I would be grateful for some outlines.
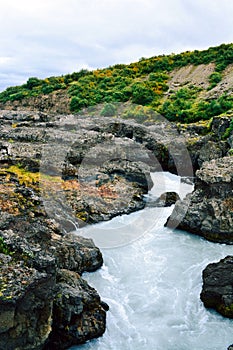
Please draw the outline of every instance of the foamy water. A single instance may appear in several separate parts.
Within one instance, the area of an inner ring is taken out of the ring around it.
[[[90,350],[225,350],[233,341],[233,321],[224,318],[215,312],[205,309],[199,298],[202,284],[202,271],[208,263],[213,262],[233,253],[233,247],[209,242],[201,238],[182,231],[174,231],[163,226],[173,208],[146,208],[139,212],[113,219],[111,222],[98,224],[97,237],[97,246],[99,241],[109,248],[102,248],[104,259],[104,266],[96,272],[84,274],[84,278],[97,289],[102,299],[109,304],[110,308],[107,314],[107,329],[103,337],[71,349]],[[190,191],[190,186],[180,184],[179,178],[165,173],[166,190],[176,190],[184,196],[185,192]],[[110,248],[111,244],[106,243],[106,231],[113,235],[120,232],[130,238],[123,244]],[[163,186],[158,185],[162,174],[156,174],[154,180],[157,185],[151,191],[157,195],[164,190]],[[145,223],[141,226],[145,232],[138,236],[138,224],[141,220]],[[132,232],[134,225],[136,234],[136,239],[133,239]],[[101,241],[101,230],[105,238]],[[131,232],[127,233],[128,228]]]

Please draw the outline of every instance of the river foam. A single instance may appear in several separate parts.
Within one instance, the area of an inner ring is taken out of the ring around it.
[[[149,229],[136,240],[124,245],[113,248],[103,249],[104,265],[98,272],[84,274],[84,278],[97,289],[102,299],[109,304],[110,308],[107,315],[107,329],[103,337],[71,349],[82,350],[224,350],[233,342],[233,321],[222,317],[214,311],[205,309],[199,297],[201,291],[202,281],[202,271],[208,263],[213,262],[233,253],[233,247],[222,244],[211,243],[199,237],[185,232],[164,227],[167,218],[171,212],[173,208],[145,208],[144,210],[130,215],[116,218],[110,222],[98,224],[98,228],[107,231],[107,227],[118,226],[124,231],[127,220],[137,223],[140,217],[149,218],[155,218],[154,225],[150,225]],[[165,174],[167,190],[178,191],[183,197],[190,189],[187,185],[180,185],[180,179],[173,175]],[[157,195],[162,186],[156,186],[151,192]],[[159,174],[153,175],[155,183],[159,183]]]

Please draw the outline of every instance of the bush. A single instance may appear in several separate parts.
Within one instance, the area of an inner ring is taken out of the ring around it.
[[[221,73],[217,72],[213,72],[209,77],[209,82],[212,83],[216,83],[216,84],[222,80],[222,76]]]
[[[100,113],[103,117],[104,116],[108,117],[115,116],[117,112],[117,108],[114,104],[110,103],[107,103],[103,108]]]
[[[226,139],[232,134],[233,130],[233,117],[230,122],[230,124],[228,128],[226,130],[223,136],[223,139]],[[233,151],[232,149],[228,152],[232,151]],[[229,154],[232,155],[233,155],[233,154]],[[233,153],[233,152],[230,152],[232,153]]]
[[[209,77],[210,86],[209,86],[208,90],[212,89],[213,88],[222,80],[222,76],[221,73],[217,72],[213,72]]]
[[[32,77],[28,79],[25,85],[26,88],[30,90],[31,90],[35,87],[41,85],[41,80],[35,77]]]
[[[155,81],[161,83],[162,83],[167,80],[168,80],[169,76],[167,74],[160,72],[156,73],[150,73],[149,75],[149,79],[147,80],[151,81]]]
[[[142,83],[136,83],[132,85],[132,102],[136,104],[146,105],[150,103],[154,99],[155,95],[155,93],[145,85]]]
[[[11,255],[12,255],[12,253],[9,249],[5,242],[4,241],[4,240],[1,236],[0,238],[0,254]]]
[[[125,110],[122,116],[123,119],[133,119],[139,123],[150,122],[151,122],[155,121],[155,117],[158,115],[150,108],[145,106],[137,105],[136,106],[132,106]]]
[[[70,102],[70,111],[73,112],[77,112],[81,110],[83,108],[88,106],[88,101],[86,99],[82,99],[78,97],[74,96],[74,98],[73,96]]]

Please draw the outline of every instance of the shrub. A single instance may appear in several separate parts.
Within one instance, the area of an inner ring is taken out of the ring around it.
[[[1,254],[10,255],[11,253],[8,247],[4,241],[2,237],[0,237],[0,252]]]
[[[149,79],[147,80],[152,81],[154,81],[162,83],[167,80],[168,80],[169,76],[167,74],[160,72],[156,73],[150,73],[149,75]]]
[[[231,134],[233,130],[233,117],[230,122],[230,124],[228,128],[226,130],[223,136],[223,139],[227,139]],[[231,153],[233,153],[233,152],[232,148],[229,152],[231,151]],[[231,154],[229,155],[233,155],[233,154]]]
[[[149,122],[153,122],[155,120],[155,116],[157,116],[157,114],[150,108],[145,106],[137,105],[135,106],[131,106],[125,110],[122,116],[123,119],[133,119],[139,123]]]
[[[77,112],[81,110],[83,108],[88,106],[88,101],[86,99],[82,99],[78,97],[74,96],[74,98],[73,96],[70,102],[70,111],[73,112]]]
[[[111,103],[107,103],[107,105],[106,103],[100,113],[103,116],[110,117],[116,115],[117,111],[117,107],[113,104]]]
[[[28,79],[25,85],[25,87],[30,90],[31,90],[35,87],[40,85],[41,84],[41,80],[35,77],[32,77]]]
[[[142,83],[136,83],[132,85],[132,102],[136,104],[146,105],[150,103],[154,99],[155,95],[155,93],[145,85]]]
[[[222,80],[222,76],[221,73],[217,72],[213,72],[209,77],[210,86],[209,86],[208,90],[212,89],[213,88]]]

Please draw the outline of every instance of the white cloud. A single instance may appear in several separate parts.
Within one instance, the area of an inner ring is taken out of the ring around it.
[[[231,42],[233,37],[232,21],[233,7],[233,2],[226,0],[166,0],[160,1],[154,0],[22,0],[0,0],[0,76],[6,76],[0,80],[0,89],[23,82],[30,76],[46,77],[47,76],[63,74],[86,67],[102,67],[114,64],[134,61],[143,56],[147,57],[163,53],[179,52],[189,49],[200,49],[226,42]]]
[[[0,67],[5,65],[11,62],[12,60],[12,58],[11,57],[1,56],[0,57]]]

